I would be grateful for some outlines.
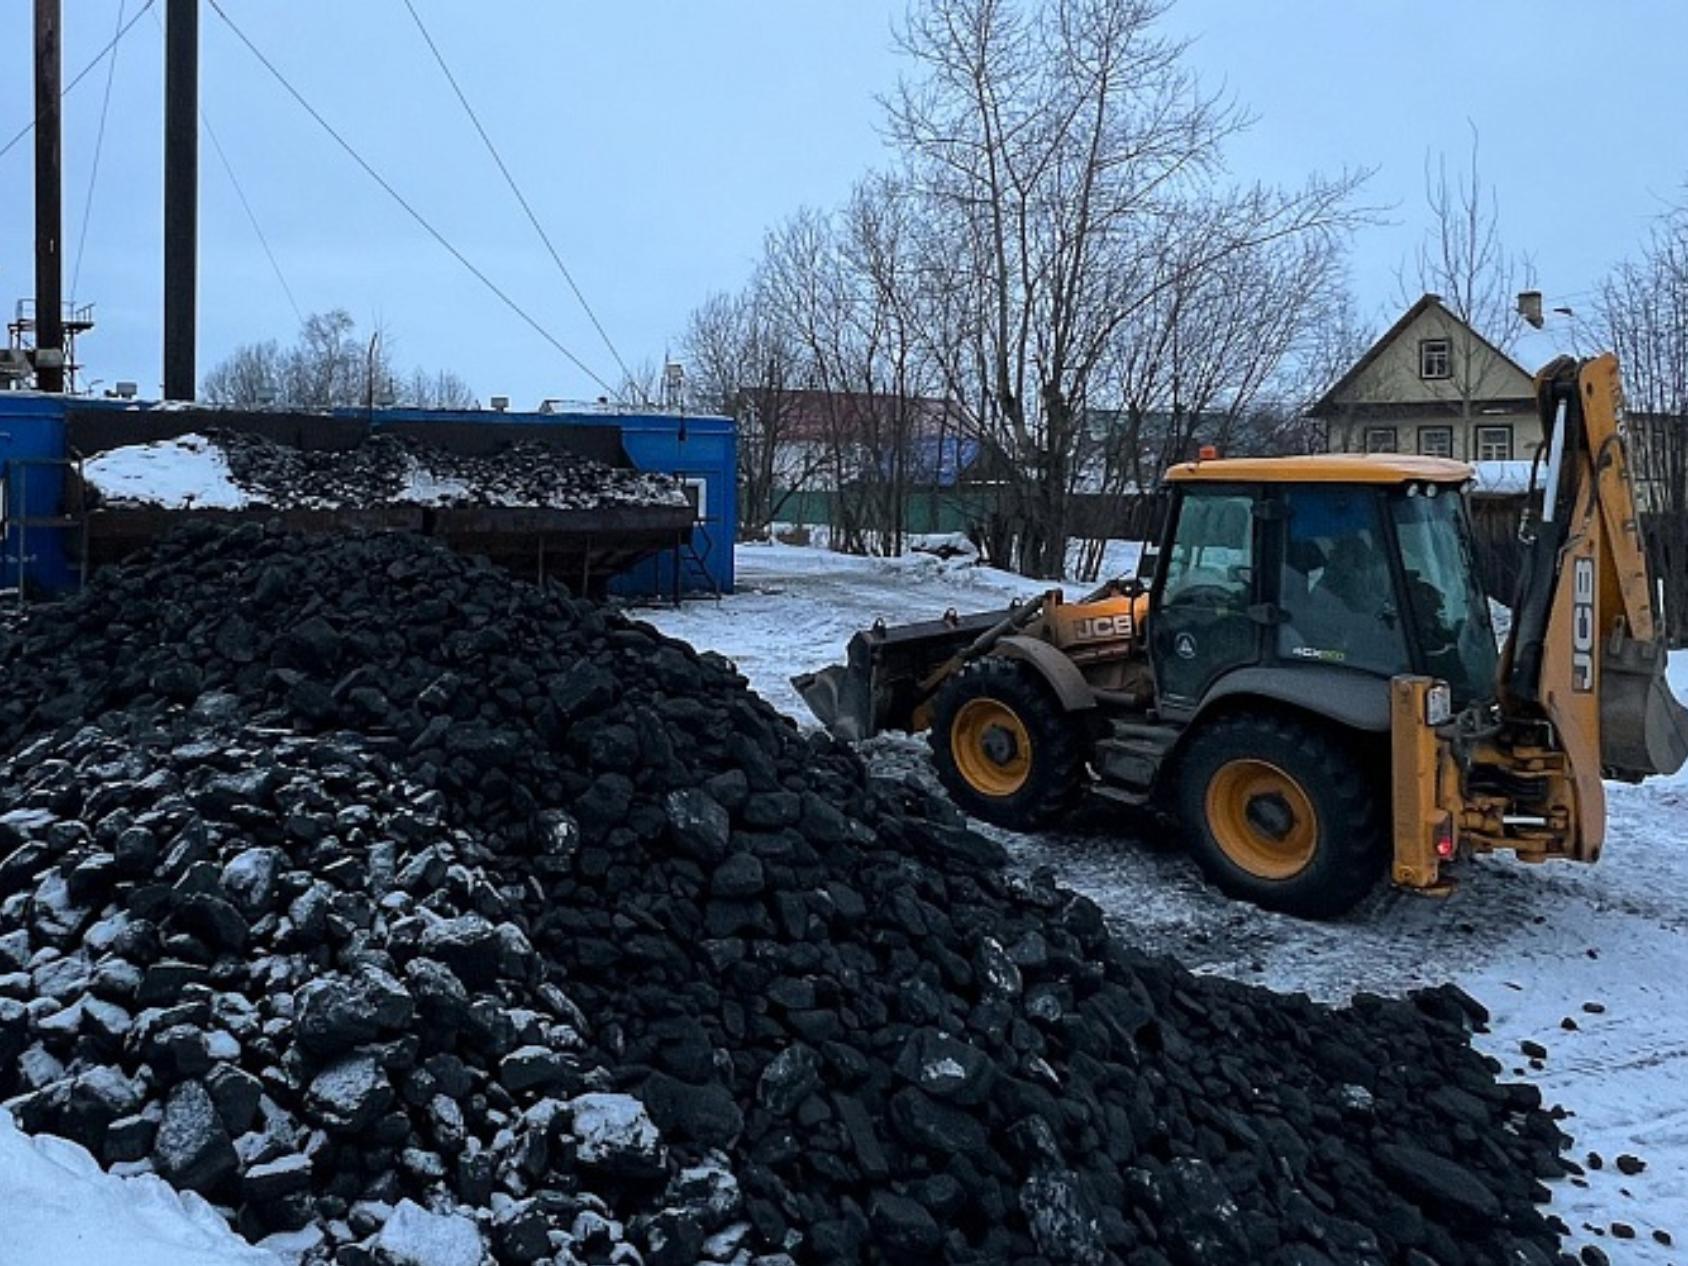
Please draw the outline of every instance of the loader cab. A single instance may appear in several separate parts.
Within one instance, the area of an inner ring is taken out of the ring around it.
[[[1190,463],[1169,471],[1171,497],[1153,579],[1148,645],[1159,711],[1168,721],[1188,721],[1214,696],[1242,686],[1328,708],[1333,717],[1385,715],[1388,678],[1411,672],[1446,680],[1459,707],[1493,698],[1497,653],[1485,595],[1476,575],[1470,528],[1459,489],[1471,473],[1465,465],[1440,459],[1324,455],[1261,460],[1239,459]],[[1310,690],[1309,670],[1318,671],[1318,687]]]

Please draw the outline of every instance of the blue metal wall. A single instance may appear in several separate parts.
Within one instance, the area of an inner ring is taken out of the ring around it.
[[[7,392],[0,394],[0,488],[5,500],[0,512],[9,526],[0,545],[0,587],[15,588],[21,583],[57,590],[77,583],[73,565],[78,552],[66,530],[39,523],[61,514],[65,467],[33,464],[62,461],[67,455],[62,397]]]
[[[719,417],[599,412],[533,413],[391,409],[373,411],[374,422],[530,424],[536,426],[618,427],[627,456],[637,469],[684,478],[697,495],[700,511],[690,556],[677,559],[671,552],[651,559],[612,581],[612,591],[627,596],[673,595],[677,572],[682,590],[731,592],[734,583],[733,544],[736,534],[736,430],[731,420]],[[67,398],[23,392],[0,392],[0,487],[5,494],[4,518],[50,519],[60,513],[63,467],[29,465],[67,459],[64,416]],[[10,525],[0,545],[0,589],[18,584],[20,547],[26,583],[57,590],[76,583],[81,536],[58,527]],[[75,398],[75,407],[141,412],[155,407],[148,404]],[[361,420],[372,417],[367,410],[336,410],[337,416]]]
[[[677,567],[681,591],[732,593],[734,582],[734,545],[737,527],[736,425],[725,417],[693,417],[659,414],[622,416],[612,419],[620,426],[624,448],[639,469],[673,475],[687,482],[698,502],[699,520],[693,534],[692,556],[676,559],[671,553],[652,557],[612,582],[612,591],[630,596],[674,594]],[[605,420],[588,414],[584,421]]]

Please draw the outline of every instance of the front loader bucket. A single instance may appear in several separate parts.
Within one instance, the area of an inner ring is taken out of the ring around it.
[[[1601,692],[1601,760],[1610,775],[1628,781],[1677,772],[1688,758],[1688,711],[1674,696],[1665,677],[1666,653],[1663,646],[1624,638],[1608,647],[1602,663]]]
[[[828,731],[841,740],[853,742],[870,737],[877,732],[873,714],[871,683],[868,676],[849,666],[836,665],[812,673],[802,674],[792,678],[792,683],[810,710]]]
[[[818,720],[838,739],[855,743],[888,729],[913,730],[915,710],[927,695],[921,684],[944,663],[1013,613],[1011,609],[891,627],[878,624],[851,637],[845,663],[793,677],[790,681]]]

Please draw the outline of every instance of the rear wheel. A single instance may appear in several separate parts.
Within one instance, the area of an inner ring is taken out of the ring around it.
[[[934,704],[930,742],[939,779],[959,808],[983,820],[1015,829],[1034,829],[1056,820],[1072,806],[1082,785],[1085,749],[1083,731],[1031,669],[1006,658],[987,657],[955,675],[940,690]]]
[[[1331,917],[1347,911],[1372,889],[1388,864],[1389,829],[1376,774],[1357,750],[1355,736],[1282,716],[1247,714],[1213,720],[1190,739],[1178,769],[1177,799],[1192,851],[1208,877],[1224,891],[1272,909],[1308,917]]]

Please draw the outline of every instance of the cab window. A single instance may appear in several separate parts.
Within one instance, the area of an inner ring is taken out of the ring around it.
[[[1253,558],[1253,494],[1191,489],[1184,495],[1165,571],[1166,578],[1160,601],[1162,608],[1185,605],[1242,610],[1251,602]]]
[[[1469,523],[1458,495],[1432,486],[1393,496],[1391,503],[1406,581],[1406,594],[1424,661],[1423,670],[1450,683],[1456,706],[1492,698],[1498,663],[1498,651],[1487,600],[1476,570]]]
[[[1313,486],[1285,489],[1283,499],[1287,513],[1278,601],[1285,617],[1277,629],[1278,656],[1286,661],[1336,664],[1391,676],[1407,668],[1408,657],[1401,617],[1395,602],[1393,577],[1376,496],[1369,489]]]

